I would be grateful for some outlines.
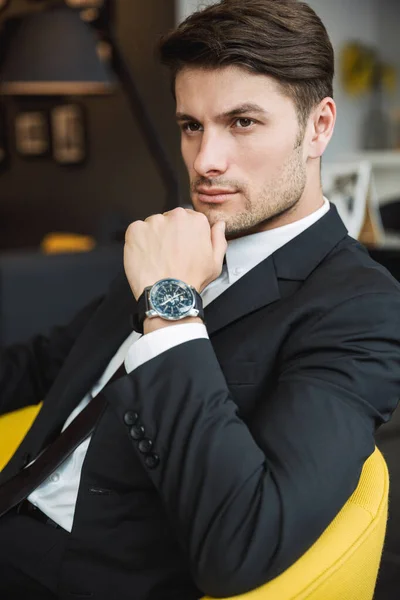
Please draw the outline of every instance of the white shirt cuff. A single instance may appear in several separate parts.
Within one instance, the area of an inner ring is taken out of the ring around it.
[[[146,362],[156,357],[162,353],[180,344],[196,339],[208,338],[208,334],[205,325],[198,323],[192,323],[190,324],[178,324],[156,330],[148,334],[144,335],[133,344],[128,351],[124,362],[127,373],[131,372]]]

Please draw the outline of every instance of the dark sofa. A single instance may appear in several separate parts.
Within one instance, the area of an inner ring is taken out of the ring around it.
[[[100,246],[88,252],[79,252],[46,255],[36,251],[6,252],[0,253],[0,345],[3,347],[26,340],[38,333],[46,334],[52,326],[66,324],[78,310],[95,298],[105,293],[110,283],[123,269],[123,247],[120,243],[104,246]]]
[[[388,465],[390,477],[389,508],[389,517],[383,555],[375,593],[374,600],[399,600],[400,596],[400,407],[395,412],[391,421],[380,429],[376,436],[376,443],[383,454]],[[400,251],[393,249],[370,249],[372,258],[387,268],[398,281],[400,281]]]

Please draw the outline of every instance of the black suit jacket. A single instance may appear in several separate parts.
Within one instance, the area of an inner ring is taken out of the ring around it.
[[[373,450],[375,429],[389,419],[398,402],[400,387],[400,288],[386,270],[373,261],[363,247],[348,235],[334,207],[319,221],[246,274],[206,308],[206,324],[211,340],[194,340],[172,348],[106,388],[108,403],[93,435],[83,467],[74,522],[61,572],[60,599],[84,598],[134,600],[193,599],[205,593],[226,597],[254,588],[281,573],[310,547],[345,503],[357,485],[363,463]],[[101,305],[87,309],[67,329],[56,331],[50,339],[37,339],[28,347],[11,348],[3,354],[1,366],[2,411],[40,400],[47,391],[41,413],[2,476],[10,477],[55,436],[70,413],[88,391],[131,330],[130,314],[135,303],[125,278],[118,279]],[[140,452],[137,425],[152,445],[151,454]]]

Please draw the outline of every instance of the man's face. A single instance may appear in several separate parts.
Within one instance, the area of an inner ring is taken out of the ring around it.
[[[181,129],[181,151],[189,174],[193,207],[207,216],[211,225],[220,220],[225,220],[227,237],[232,237],[263,230],[271,226],[275,217],[293,209],[303,195],[307,179],[306,172],[307,157],[302,144],[303,133],[300,129],[294,102],[283,94],[275,80],[267,76],[250,73],[240,67],[226,67],[209,71],[198,68],[186,68],[179,72],[176,81],[177,119]]]

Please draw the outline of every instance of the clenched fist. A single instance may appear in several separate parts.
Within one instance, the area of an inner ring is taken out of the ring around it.
[[[201,213],[179,207],[166,213],[153,215],[143,221],[135,221],[128,227],[125,238],[124,265],[126,275],[136,300],[140,297],[145,287],[153,285],[158,280],[169,277],[179,279],[196,288],[199,293],[221,273],[223,260],[227,246],[225,235],[225,224],[222,220],[210,228],[207,217]]]

